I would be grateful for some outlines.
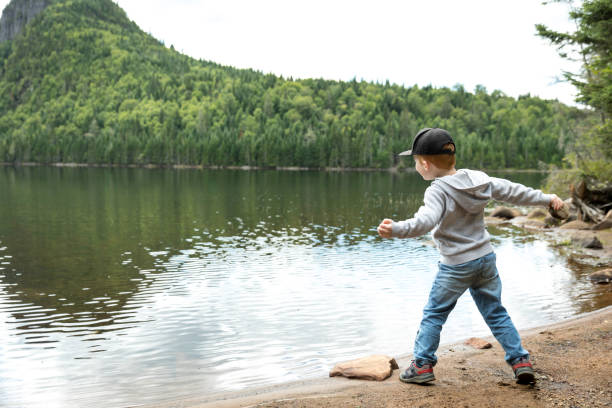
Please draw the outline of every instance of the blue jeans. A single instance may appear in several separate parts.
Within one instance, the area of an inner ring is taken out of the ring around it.
[[[480,258],[458,265],[446,265],[439,262],[439,271],[434,281],[415,342],[414,351],[414,358],[419,366],[425,363],[436,364],[437,360],[435,353],[439,345],[441,329],[449,314],[454,308],[459,297],[469,288],[472,297],[485,321],[493,334],[505,351],[505,359],[510,365],[522,357],[529,357],[528,352],[522,347],[520,337],[507,312],[501,303],[501,283],[496,266],[496,257],[493,252]]]

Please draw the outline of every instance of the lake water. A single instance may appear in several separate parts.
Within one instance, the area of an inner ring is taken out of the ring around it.
[[[3,167],[0,172],[0,407],[119,407],[325,376],[335,362],[375,353],[397,356],[411,353],[414,338],[439,256],[426,237],[413,240],[381,240],[374,230],[382,218],[406,219],[416,212],[428,183],[413,173],[229,171]],[[490,228],[504,286],[503,299],[517,327],[526,329],[606,306],[602,291],[588,281],[584,270],[577,270],[553,247],[514,227]],[[490,334],[467,293],[461,298],[442,332],[442,343]],[[508,174],[507,178],[538,187],[544,178],[543,174]]]

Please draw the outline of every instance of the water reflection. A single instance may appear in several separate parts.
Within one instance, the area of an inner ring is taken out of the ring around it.
[[[188,171],[120,169],[1,168],[0,173],[0,342],[0,400],[15,406],[122,406],[205,392],[219,391],[325,375],[333,362],[376,351],[395,355],[409,352],[439,255],[425,240],[383,241],[376,238],[375,227],[382,217],[406,218],[417,210],[427,183],[414,174],[294,172]],[[498,254],[506,303],[518,327],[533,326],[584,311],[610,301],[552,247],[511,226],[491,228]],[[461,298],[443,333],[443,341],[488,333],[470,298]],[[538,186],[543,175],[521,174],[516,181]]]

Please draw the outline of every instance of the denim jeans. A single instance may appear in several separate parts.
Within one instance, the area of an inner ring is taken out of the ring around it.
[[[459,297],[469,288],[472,297],[485,321],[493,334],[505,351],[505,359],[510,365],[522,357],[529,357],[528,352],[522,347],[520,337],[506,310],[501,303],[501,283],[496,266],[496,257],[493,252],[480,258],[458,265],[446,265],[439,262],[439,271],[434,281],[415,342],[414,351],[414,357],[419,367],[424,363],[436,364],[437,360],[435,353],[439,345],[441,329],[449,314],[454,308]]]

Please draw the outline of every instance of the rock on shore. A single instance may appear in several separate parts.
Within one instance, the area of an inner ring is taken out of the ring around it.
[[[599,267],[612,267],[612,210],[608,211],[602,221],[597,224],[579,220],[576,208],[571,206],[571,200],[567,200],[563,210],[555,212],[551,210],[549,215],[539,207],[528,211],[500,206],[493,209],[489,216],[485,217],[485,222],[490,225],[497,225],[506,223],[535,232],[544,232],[543,238],[550,241],[555,245],[566,246],[575,253],[569,255],[576,262]],[[527,216],[519,215],[528,212]]]
[[[399,367],[395,359],[384,355],[372,355],[370,356],[336,364],[329,373],[329,377],[342,376],[349,378],[354,378],[366,380],[382,381],[391,376],[394,369],[398,369]]]
[[[589,277],[590,280],[596,283],[602,284],[606,284],[612,282],[612,268],[606,268],[608,269],[601,270],[590,274]]]

